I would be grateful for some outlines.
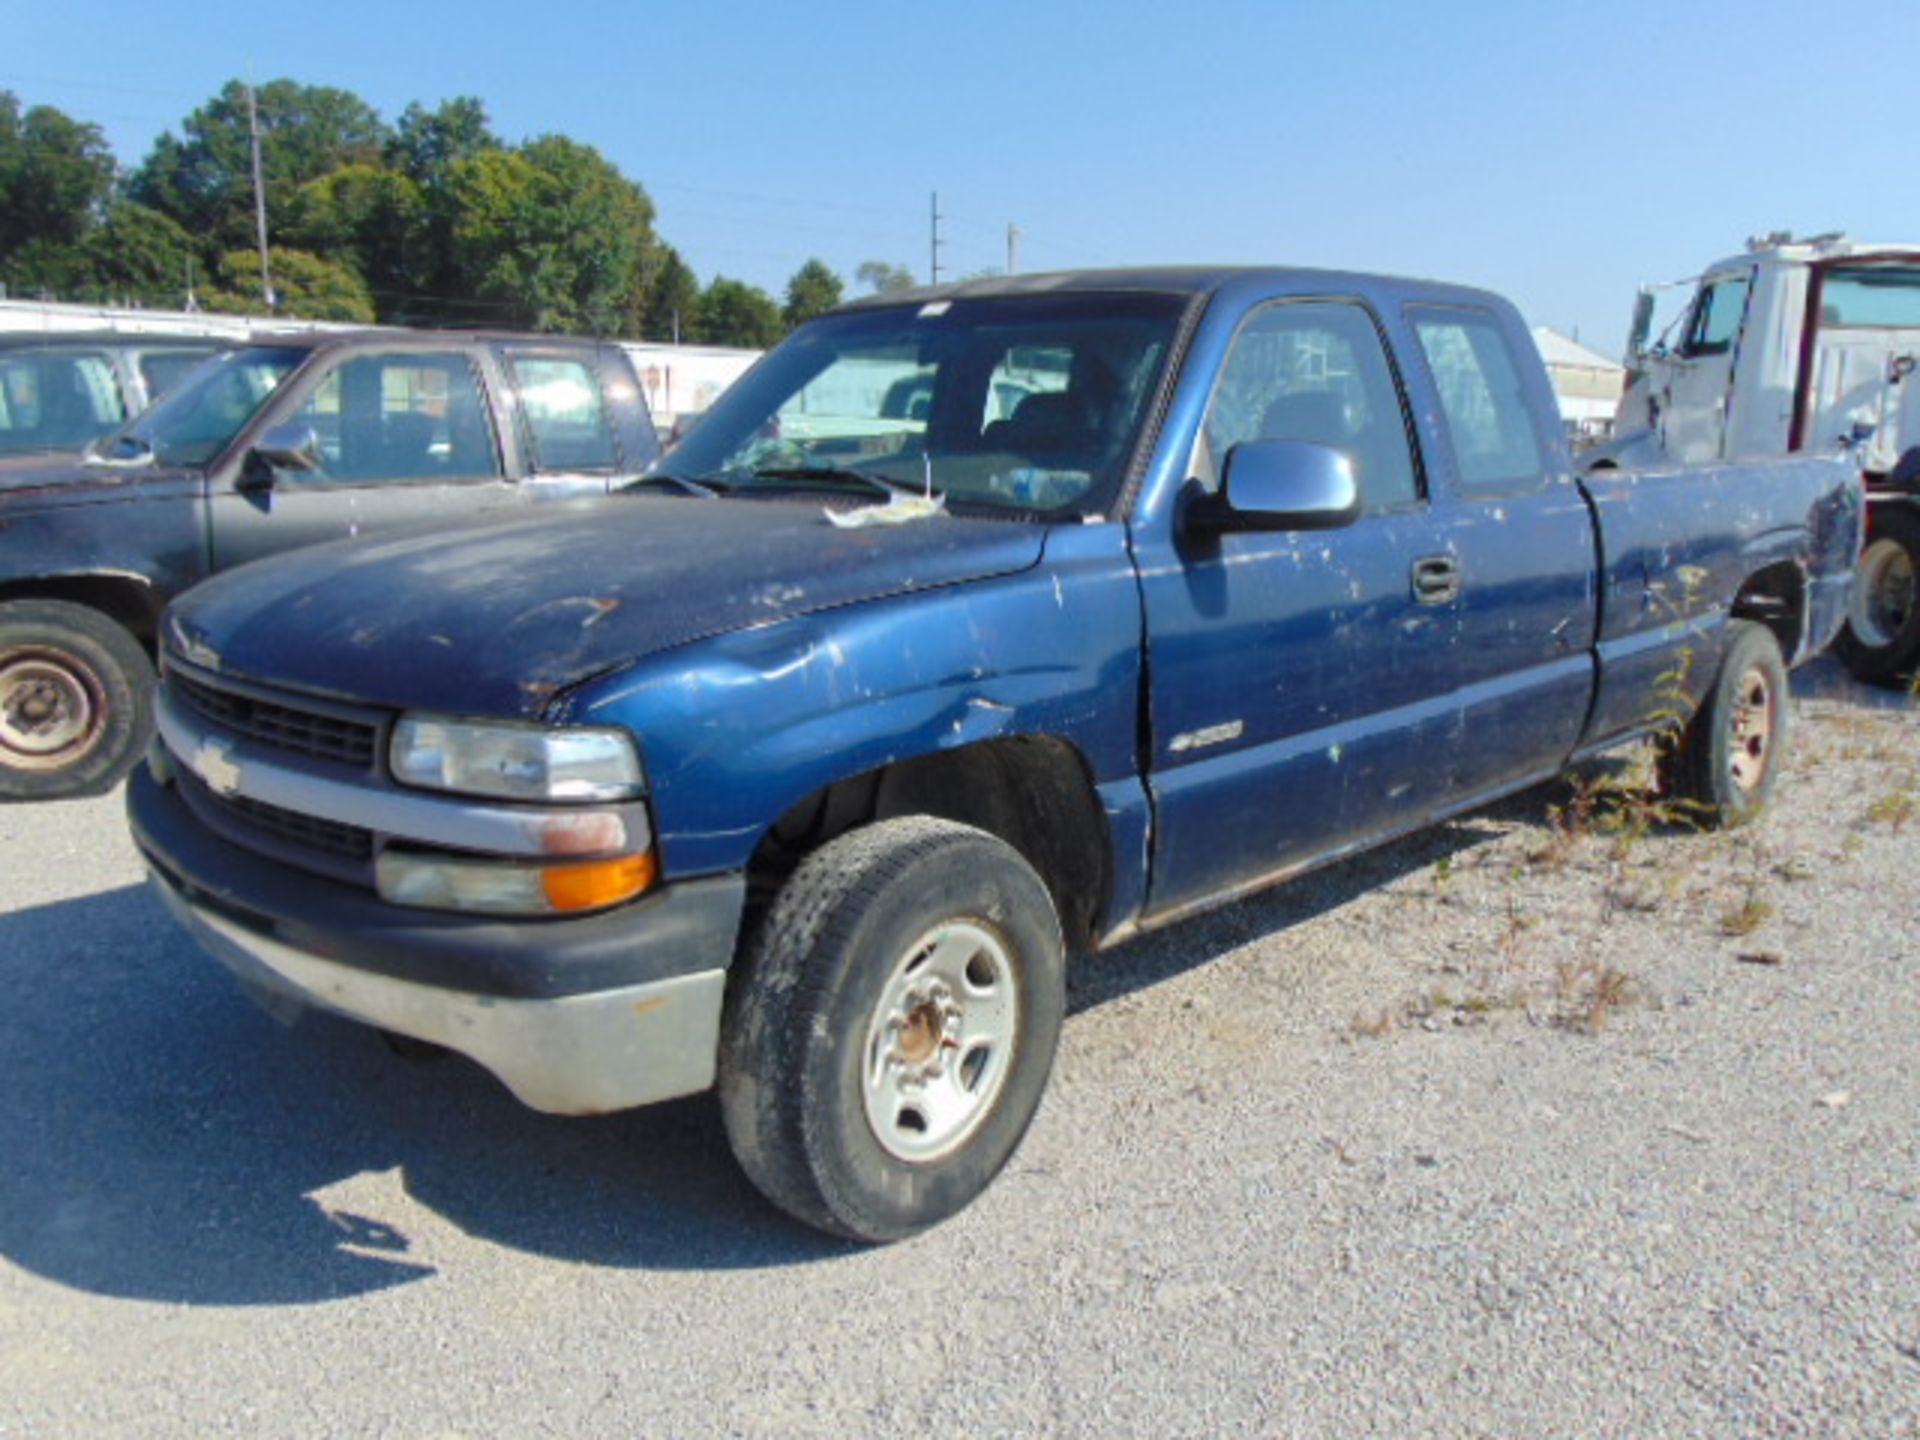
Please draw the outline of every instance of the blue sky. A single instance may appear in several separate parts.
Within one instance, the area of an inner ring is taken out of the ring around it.
[[[950,274],[1005,264],[1005,226],[1019,224],[1021,269],[1180,261],[1280,262],[1395,271],[1487,285],[1512,296],[1529,316],[1617,352],[1637,282],[1685,275],[1763,229],[1844,230],[1873,239],[1920,240],[1910,121],[1920,8],[1906,0],[1832,13],[1781,0],[1645,3],[1135,3],[836,4],[386,3],[260,6],[0,0],[0,87],[102,124],[126,165],[232,76],[287,77],[354,89],[391,119],[411,100],[477,94],[509,139],[555,130],[595,145],[650,190],[661,230],[703,279],[727,273],[774,290],[811,254],[849,276],[860,260],[883,257],[926,276],[929,192],[940,192]]]

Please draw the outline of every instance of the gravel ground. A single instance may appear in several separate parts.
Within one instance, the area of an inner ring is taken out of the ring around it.
[[[1053,1092],[1024,1150],[980,1205],[918,1242],[866,1252],[818,1240],[764,1206],[732,1167],[708,1099],[599,1120],[535,1117],[465,1062],[404,1062],[364,1030],[320,1020],[283,1033],[171,927],[141,884],[115,800],[0,811],[0,981],[0,1435],[512,1435],[913,1432],[1336,1435],[1920,1435],[1920,990],[1910,973],[1920,881],[1920,713],[1821,666],[1799,707],[1798,751],[1768,820],[1731,836],[1636,832],[1607,767],[1081,964]]]

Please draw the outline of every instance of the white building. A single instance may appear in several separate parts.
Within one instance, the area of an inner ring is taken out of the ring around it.
[[[1547,326],[1536,326],[1532,332],[1558,400],[1561,416],[1572,440],[1590,442],[1605,438],[1611,431],[1616,408],[1625,385],[1626,373],[1624,366]]]

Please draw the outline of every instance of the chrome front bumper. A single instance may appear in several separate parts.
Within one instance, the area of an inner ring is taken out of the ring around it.
[[[289,1001],[450,1048],[479,1062],[532,1109],[559,1114],[604,1113],[703,1091],[713,1085],[726,971],[714,969],[611,989],[546,998],[509,998],[469,993],[344,965],[286,944],[193,903],[162,875],[153,875],[154,890],[201,944],[237,974],[274,1011],[284,1010]]]

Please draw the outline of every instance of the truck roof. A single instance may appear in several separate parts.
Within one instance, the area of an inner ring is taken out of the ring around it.
[[[1190,295],[1212,294],[1234,282],[1264,281],[1284,290],[1290,283],[1307,290],[1373,292],[1388,289],[1472,303],[1505,302],[1492,292],[1443,283],[1388,275],[1287,266],[1195,265],[1054,271],[990,277],[858,297],[839,308],[844,310],[927,303],[945,299],[1127,290]]]
[[[1877,242],[1855,241],[1840,232],[1804,238],[1777,235],[1754,237],[1743,252],[1716,261],[1701,273],[1708,274],[1749,267],[1755,263],[1803,264],[1852,260],[1920,261],[1920,242]]]
[[[365,346],[390,347],[412,343],[441,344],[479,344],[508,343],[563,346],[589,346],[619,343],[592,337],[497,330],[388,327],[371,327],[323,331],[258,329],[240,343],[312,350],[316,351]]]

